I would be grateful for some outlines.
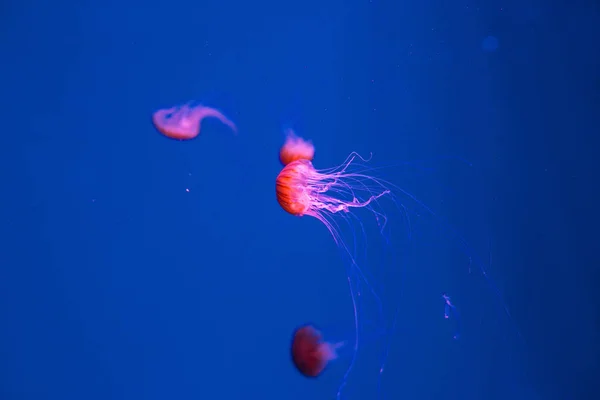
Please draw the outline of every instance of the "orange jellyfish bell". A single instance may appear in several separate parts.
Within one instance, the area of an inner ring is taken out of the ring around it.
[[[310,191],[310,187],[307,183],[309,175],[314,169],[311,162],[307,160],[299,159],[286,165],[279,174],[276,180],[276,192],[277,200],[281,207],[287,212],[295,216],[302,216],[308,211],[311,205]]]
[[[295,134],[293,130],[286,130],[286,140],[283,146],[281,147],[279,157],[281,163],[285,166],[297,160],[304,160],[313,161],[315,149],[313,145],[310,141],[306,141]]]
[[[310,206],[310,186],[306,183],[314,169],[311,162],[314,156],[314,147],[312,143],[301,138],[296,135],[293,130],[286,131],[286,140],[281,149],[279,157],[281,162],[285,167],[281,171],[276,180],[276,193],[278,202],[285,211],[293,215],[298,216],[304,215]]]

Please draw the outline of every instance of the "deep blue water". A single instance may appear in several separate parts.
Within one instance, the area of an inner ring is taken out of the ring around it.
[[[376,334],[365,339],[365,349],[343,395],[343,399],[559,399],[598,399],[600,368],[598,278],[597,164],[600,99],[600,7],[591,1],[549,5],[537,0],[446,1],[334,0],[292,2],[256,0],[53,2],[6,0],[0,17],[0,97],[3,123],[0,153],[3,189],[0,199],[0,399],[218,399],[333,399],[348,359],[339,359],[318,380],[303,379],[289,361],[290,334],[301,323],[316,322],[337,336],[352,335],[351,304],[342,259],[326,229],[315,220],[291,217],[275,201],[274,180],[281,168],[276,156],[288,126],[316,143],[315,165],[324,169],[341,163],[351,151],[372,155],[375,163],[396,165],[383,172],[385,179],[416,194],[468,240],[471,256],[481,260],[498,292],[477,272],[466,274],[468,266],[442,252],[458,244],[428,224],[415,238],[410,255],[381,265],[393,274],[386,281],[387,322],[398,316],[395,330],[381,324],[372,304],[365,303],[365,312],[392,343],[379,390],[370,346],[383,338]],[[152,111],[191,100],[223,110],[239,127],[238,136],[209,120],[196,141],[170,141],[156,132],[150,122]],[[457,341],[443,319],[443,291],[459,304],[461,336]],[[426,174],[396,163],[408,160],[428,160]]]

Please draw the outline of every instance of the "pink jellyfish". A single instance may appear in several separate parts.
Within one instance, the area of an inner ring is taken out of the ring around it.
[[[349,171],[356,158],[363,159],[355,153],[351,154],[344,163],[339,166],[324,170],[318,170],[313,167],[314,145],[291,133],[280,151],[280,160],[285,166],[276,179],[276,196],[281,207],[287,212],[295,216],[302,216],[306,215],[317,218],[328,228],[336,243],[344,245],[332,217],[339,213],[348,213],[354,208],[366,208],[375,214],[381,224],[385,224],[387,219],[384,214],[371,206],[381,197],[392,193],[382,180],[361,171]]]
[[[279,156],[281,164],[285,166],[295,161],[302,159],[312,161],[314,157],[315,149],[311,142],[298,137],[293,130],[290,129],[286,131],[286,143],[281,147]]]
[[[190,102],[183,105],[159,110],[154,113],[152,117],[153,124],[160,133],[170,138],[178,140],[187,140],[195,138],[199,134],[202,120],[208,117],[216,118],[237,133],[236,125],[231,121],[222,113],[219,110],[201,105],[192,106]]]
[[[311,325],[305,325],[295,330],[292,341],[291,350],[292,362],[299,372],[304,376],[314,378],[319,376],[323,371],[329,362],[337,358],[337,350],[345,344],[343,342],[331,343],[323,341],[322,334]]]

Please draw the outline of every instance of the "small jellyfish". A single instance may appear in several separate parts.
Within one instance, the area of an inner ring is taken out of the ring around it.
[[[291,348],[291,353],[292,361],[299,372],[306,377],[315,378],[321,374],[329,362],[337,358],[337,354],[336,350],[343,346],[343,342],[335,343],[329,343],[324,341],[320,332],[310,325],[305,325],[295,330],[292,341]]]
[[[188,103],[186,104],[156,111],[152,117],[152,121],[156,129],[164,135],[170,138],[178,140],[187,140],[195,138],[199,134],[202,121],[206,118],[216,118],[237,133],[236,125],[231,121],[222,113],[218,110],[213,108],[201,105],[194,105]]]
[[[315,151],[314,147],[310,141],[307,141],[297,136],[293,130],[290,129],[286,131],[286,140],[283,146],[281,147],[279,157],[281,163],[285,166],[293,162],[301,159],[311,161],[313,160]]]

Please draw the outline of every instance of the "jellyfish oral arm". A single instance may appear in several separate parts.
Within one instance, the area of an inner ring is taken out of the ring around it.
[[[219,111],[213,108],[207,107],[201,107],[192,112],[191,119],[199,122],[206,118],[210,118],[210,117],[218,119],[222,123],[227,126],[235,133],[237,133],[237,129],[236,125],[223,114]]]
[[[328,361],[334,360],[338,357],[337,350],[343,346],[344,346],[345,342],[339,342],[337,343],[321,343],[318,350],[323,360]]]

